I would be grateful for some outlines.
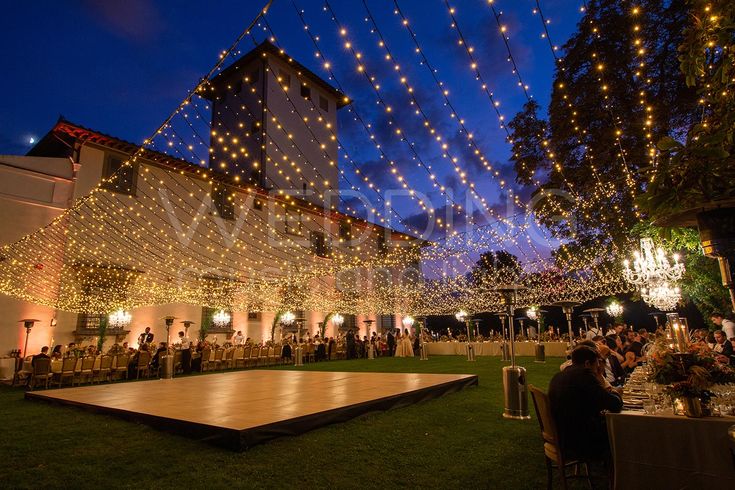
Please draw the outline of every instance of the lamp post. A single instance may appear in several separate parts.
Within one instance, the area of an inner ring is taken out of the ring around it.
[[[41,321],[37,319],[24,319],[19,321],[19,323],[23,323],[26,330],[25,343],[22,357],[25,358],[27,354],[27,350],[29,335],[31,330],[36,322]]]
[[[572,327],[572,318],[573,308],[580,305],[581,303],[574,301],[560,301],[553,304],[555,306],[561,307],[566,317],[568,325],[569,343],[570,349],[574,347]]]
[[[528,407],[528,393],[526,381],[526,372],[525,368],[515,365],[515,356],[513,318],[514,308],[518,301],[518,292],[526,288],[517,284],[508,284],[497,287],[496,290],[501,296],[507,312],[508,322],[510,326],[510,355],[511,365],[503,367],[504,407],[503,417],[514,419],[530,419]]]

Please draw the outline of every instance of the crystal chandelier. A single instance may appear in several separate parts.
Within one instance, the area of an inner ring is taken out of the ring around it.
[[[531,307],[526,310],[526,316],[530,319],[535,321],[538,317],[538,307],[534,306]]]
[[[280,316],[280,322],[285,325],[289,325],[293,323],[295,319],[295,315],[291,312],[287,311]]]
[[[609,315],[614,318],[617,318],[622,316],[624,309],[623,311],[623,306],[619,303],[615,301],[613,301],[607,306],[606,310]]]
[[[333,324],[339,328],[343,323],[344,322],[344,318],[341,314],[337,313],[331,317],[331,319]]]
[[[461,310],[455,314],[455,317],[458,321],[463,322],[467,319],[468,315],[468,314],[465,310]]]
[[[412,327],[415,322],[415,320],[412,316],[408,315],[404,317],[403,316],[402,323],[404,327],[408,328]]]
[[[231,315],[227,312],[223,310],[218,310],[213,316],[213,324],[219,328],[223,328],[229,325],[231,319]]]
[[[681,279],[685,270],[684,264],[679,262],[678,254],[673,254],[673,265],[669,262],[663,250],[659,248],[654,251],[653,241],[649,238],[643,238],[641,242],[641,250],[634,252],[635,258],[632,265],[626,260],[624,264],[625,269],[623,273],[625,280],[637,287],[640,291],[642,300],[658,309],[665,311],[673,309],[681,298],[680,289],[674,284]]]
[[[129,312],[120,309],[110,314],[108,318],[109,320],[109,325],[113,328],[118,329],[122,329],[126,327],[130,324],[132,316]]]

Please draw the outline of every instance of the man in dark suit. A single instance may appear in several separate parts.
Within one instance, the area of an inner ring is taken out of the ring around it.
[[[395,350],[396,349],[395,338],[392,331],[390,329],[387,334],[387,338],[388,354],[390,357],[394,356]]]
[[[150,332],[150,327],[146,327],[144,332],[140,334],[138,341],[139,345],[148,344],[152,343],[154,336],[154,334]]]
[[[36,359],[43,359],[41,358],[50,359],[50,358],[48,354],[49,347],[47,346],[42,347],[42,348],[40,353],[33,356],[31,362],[32,365],[35,366]]]
[[[581,344],[573,350],[571,356],[572,364],[552,378],[549,387],[549,396],[552,414],[557,424],[562,452],[569,458],[581,457],[590,460],[608,460],[610,455],[609,444],[603,411],[620,412],[623,405],[621,397],[604,379],[604,361],[593,348]]]

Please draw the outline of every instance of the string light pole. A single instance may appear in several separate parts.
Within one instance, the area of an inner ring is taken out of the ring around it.
[[[518,299],[518,292],[526,288],[517,284],[508,284],[497,287],[496,290],[501,296],[508,318],[508,322],[510,326],[510,357],[511,365],[503,367],[504,407],[503,417],[505,418],[526,420],[530,418],[528,406],[528,395],[526,371],[524,367],[516,366],[515,360],[515,356],[513,320],[514,309]]]

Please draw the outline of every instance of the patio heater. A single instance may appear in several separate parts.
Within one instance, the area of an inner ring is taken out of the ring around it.
[[[23,323],[26,330],[25,343],[22,358],[25,358],[27,354],[27,350],[29,335],[31,330],[36,322],[41,321],[37,319],[24,319],[19,321],[19,323]]]
[[[657,329],[661,327],[660,318],[660,317],[665,316],[665,314],[660,312],[652,312],[648,315],[653,317],[655,321]]]
[[[418,322],[420,334],[419,338],[420,344],[420,360],[424,361],[428,359],[428,347],[424,340],[425,335],[424,331],[426,323],[426,317],[422,317],[422,319]]]
[[[584,310],[584,313],[590,314],[593,320],[599,335],[602,335],[599,325],[599,318],[601,313],[605,313],[607,310],[604,308],[592,308]]]
[[[170,379],[173,377],[174,363],[174,356],[170,354],[169,350],[170,342],[170,329],[173,324],[176,317],[171,316],[164,317],[167,335],[166,346],[166,354],[159,359],[160,363],[163,368],[160,377],[163,379]]]
[[[515,319],[519,322],[520,326],[520,334],[524,336],[528,339],[528,336],[525,327],[525,321],[530,319],[527,317],[522,316]]]
[[[570,350],[574,347],[573,335],[572,326],[572,318],[573,308],[580,305],[581,303],[574,301],[560,301],[553,304],[553,306],[557,306],[562,308],[562,310],[566,317],[568,325],[569,343]]]
[[[537,322],[537,331],[535,337],[535,363],[545,363],[545,345],[541,343],[541,328],[544,317],[548,310],[542,310],[535,307],[527,309],[527,315],[529,319]]]
[[[584,313],[577,316],[581,319],[583,320],[585,332],[589,330],[589,320],[593,317],[588,313]]]
[[[508,284],[497,287],[496,290],[502,297],[503,303],[506,308],[510,330],[510,355],[511,365],[503,367],[504,409],[503,417],[505,418],[525,420],[530,418],[528,406],[528,394],[526,372],[525,368],[516,365],[515,360],[515,356],[513,319],[514,307],[518,300],[518,292],[525,289],[525,287],[517,284]]]
[[[376,321],[369,319],[362,322],[365,324],[366,334],[368,338],[368,344],[367,348],[368,352],[368,359],[375,360],[375,354],[374,347],[373,343],[369,341],[370,339],[370,332],[372,324]],[[405,317],[404,320],[405,322]]]
[[[506,318],[508,317],[507,313],[503,312],[498,312],[496,313],[499,318],[501,322],[502,341],[501,345],[502,361],[505,362],[510,362],[510,347],[507,341],[506,334]]]
[[[179,322],[184,325],[185,331],[185,337],[189,338],[188,337],[188,331],[191,326],[192,325],[196,323],[194,322],[189,320],[186,320]]]
[[[474,349],[471,342],[471,335],[469,315],[465,310],[461,310],[455,314],[455,318],[459,321],[465,323],[467,335],[467,341],[466,345],[467,353],[467,361],[475,361],[475,356]]]

